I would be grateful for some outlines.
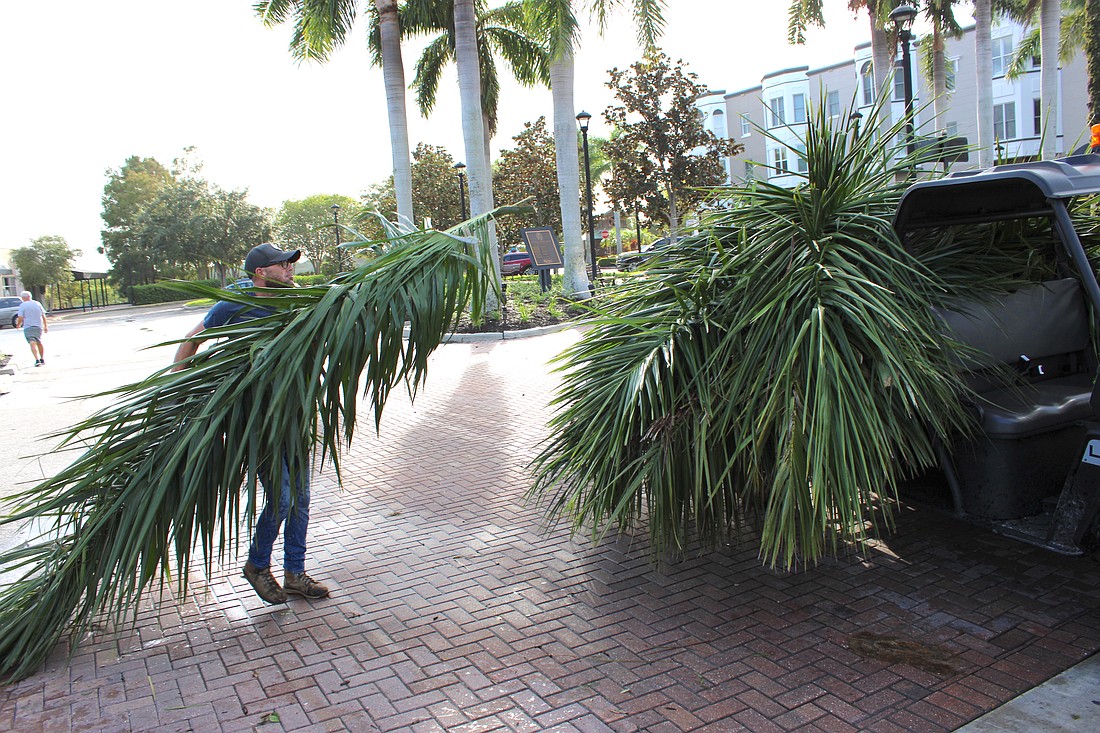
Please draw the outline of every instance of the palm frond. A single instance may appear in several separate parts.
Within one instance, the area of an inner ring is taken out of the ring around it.
[[[413,231],[387,222],[390,241],[373,244],[374,256],[358,269],[325,286],[255,292],[222,291],[196,284],[176,284],[176,288],[193,295],[231,300],[275,311],[267,317],[208,330],[203,337],[221,338],[189,360],[188,368],[173,373],[167,367],[138,383],[112,391],[117,403],[89,417],[62,436],[62,447],[84,451],[65,470],[11,500],[4,524],[36,518],[49,522],[52,530],[27,547],[0,554],[0,571],[17,571],[20,579],[0,591],[0,672],[19,679],[37,669],[68,629],[76,639],[101,615],[120,622],[154,581],[174,577],[185,594],[194,551],[200,548],[207,565],[238,544],[242,516],[251,519],[257,504],[257,467],[283,456],[291,465],[330,461],[339,478],[341,445],[351,442],[357,422],[357,394],[362,384],[377,427],[390,392],[401,384],[413,395],[426,376],[429,354],[443,341],[468,303],[483,309],[493,270],[486,242],[487,217],[462,224],[462,232]]]
[[[900,245],[890,223],[910,171],[928,154],[906,155],[896,142],[904,121],[880,133],[872,120],[860,131],[838,127],[818,109],[803,136],[789,147],[809,163],[801,184],[789,189],[761,181],[713,193],[726,207],[708,218],[704,233],[667,248],[634,276],[608,294],[584,339],[559,358],[562,379],[549,439],[533,463],[536,481],[530,496],[546,506],[551,516],[569,516],[575,531],[588,526],[596,536],[613,527],[631,528],[647,522],[655,550],[682,550],[693,535],[712,543],[731,536],[750,517],[760,531],[761,553],[768,562],[789,567],[873,535],[888,513],[898,478],[934,464],[933,441],[969,427],[957,396],[967,390],[951,368],[952,357],[930,308],[948,294],[942,278]]]

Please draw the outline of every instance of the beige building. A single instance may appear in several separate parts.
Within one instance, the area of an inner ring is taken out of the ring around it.
[[[851,59],[813,70],[805,66],[784,69],[765,74],[760,85],[731,93],[714,91],[697,101],[712,133],[742,142],[745,152],[727,160],[727,174],[732,182],[752,177],[792,186],[799,180],[796,173],[805,170],[806,162],[796,154],[807,117],[821,107],[840,124],[858,124],[853,111],[866,118],[875,100],[870,43],[857,46]],[[1022,77],[1010,81],[1003,73],[1028,29],[1007,20],[996,22],[992,31],[994,128],[999,160],[1011,160],[1039,155],[1041,120],[1039,64],[1037,58]],[[949,104],[942,120],[933,119],[930,82],[923,78],[915,45],[912,52],[914,100],[917,136],[964,136],[972,146],[977,140],[977,126],[974,29],[969,27],[961,38],[947,40]],[[1057,120],[1057,154],[1068,154],[1088,142],[1086,72],[1083,51],[1060,69],[1061,113]],[[904,116],[904,83],[899,49],[890,106],[893,121]],[[976,167],[977,155],[971,152],[970,161],[953,163],[952,170]],[[785,144],[769,139],[760,127]]]

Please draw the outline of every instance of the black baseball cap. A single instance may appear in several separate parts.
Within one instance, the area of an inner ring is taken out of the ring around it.
[[[297,262],[301,255],[300,250],[283,251],[271,243],[265,243],[252,248],[247,255],[244,262],[244,268],[247,273],[254,273],[259,268],[286,262]]]

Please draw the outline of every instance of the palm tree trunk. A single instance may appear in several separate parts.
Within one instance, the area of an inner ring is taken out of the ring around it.
[[[1053,159],[1058,152],[1058,132],[1061,115],[1061,105],[1058,84],[1061,8],[1061,0],[1042,0],[1040,10],[1041,75],[1042,125],[1042,159]]]
[[[937,129],[941,129],[944,122],[944,116],[948,107],[946,77],[947,68],[944,50],[945,44],[942,29],[937,21],[933,26],[932,59],[933,81],[933,109]]]
[[[974,0],[975,40],[977,106],[978,158],[979,168],[988,168],[993,164],[994,141],[993,136],[992,81],[992,56],[991,35],[992,17],[991,0]]]
[[[387,111],[393,160],[394,184],[399,215],[413,222],[411,162],[405,101],[405,83],[400,41],[400,29],[396,0],[374,0],[379,17],[379,25],[382,54],[383,76],[387,102]]]
[[[894,60],[896,56],[896,47],[891,43],[892,35],[887,33],[880,25],[879,15],[873,3],[869,1],[867,7],[870,25],[873,71],[876,99],[879,95],[890,94],[892,90],[889,83],[894,67]],[[886,130],[890,125],[890,104],[882,106],[884,113],[877,122],[879,130]]]
[[[465,157],[468,162],[468,180],[471,216],[476,217],[492,210],[491,172],[487,163],[486,138],[483,127],[480,82],[480,70],[476,40],[476,18],[473,0],[454,0],[455,37],[455,56],[458,73]],[[496,290],[492,289],[485,305],[489,311],[497,308]],[[496,272],[496,282],[500,282],[499,257],[492,258]],[[488,237],[484,244],[495,252],[495,237]]]
[[[563,291],[567,297],[579,298],[588,295],[589,289],[581,231],[580,208],[580,167],[577,140],[577,126],[574,107],[574,57],[570,50],[551,63],[550,71],[553,102],[554,132],[560,208],[562,217],[564,260]]]

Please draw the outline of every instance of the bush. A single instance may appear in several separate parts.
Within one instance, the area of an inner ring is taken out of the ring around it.
[[[305,287],[328,283],[331,279],[330,277],[322,274],[305,274],[301,275],[295,275],[295,283],[300,286],[305,286]]]
[[[133,305],[143,305],[191,300],[191,296],[179,291],[160,285],[155,284],[151,285],[136,285],[131,288],[131,300]],[[219,283],[215,280],[200,280],[199,283],[213,287],[218,287]]]

